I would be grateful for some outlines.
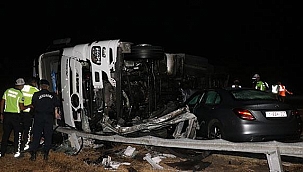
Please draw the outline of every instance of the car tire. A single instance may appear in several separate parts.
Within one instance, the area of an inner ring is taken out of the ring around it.
[[[223,139],[224,137],[223,138],[222,124],[217,120],[212,120],[214,121],[210,121],[208,125],[208,138],[211,139]]]

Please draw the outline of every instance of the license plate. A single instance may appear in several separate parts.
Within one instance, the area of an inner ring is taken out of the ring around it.
[[[267,112],[266,113],[266,117],[287,117],[286,111],[269,111]]]

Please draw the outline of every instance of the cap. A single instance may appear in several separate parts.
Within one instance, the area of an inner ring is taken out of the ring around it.
[[[49,81],[45,79],[41,79],[40,81],[40,85],[48,85],[49,86],[50,85]]]
[[[259,74],[253,74],[255,75],[251,78],[253,79],[260,78]]]
[[[19,86],[20,85],[24,85],[25,83],[24,79],[22,78],[18,78],[15,83],[15,85]]]

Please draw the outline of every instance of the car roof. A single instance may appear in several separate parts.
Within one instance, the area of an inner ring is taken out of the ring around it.
[[[189,103],[187,102],[194,97],[199,94],[202,94],[207,91],[215,91],[222,95],[224,95],[225,99],[229,99],[226,101],[232,101],[237,99],[240,100],[263,100],[274,100],[274,97],[268,92],[266,92],[252,88],[248,87],[241,88],[237,88],[227,87],[221,88],[217,87],[219,88],[214,88],[200,89],[196,91],[189,97],[185,103]],[[257,96],[247,97],[248,94],[259,95]],[[247,91],[249,93],[243,93],[243,90]],[[263,97],[264,96],[266,97]]]

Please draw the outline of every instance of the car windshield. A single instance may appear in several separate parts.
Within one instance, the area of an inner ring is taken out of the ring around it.
[[[230,91],[236,100],[256,100],[254,99],[261,100],[273,100],[275,99],[274,95],[268,92],[266,92],[258,90],[248,90],[242,89],[244,90],[238,89],[240,90],[232,90]]]

